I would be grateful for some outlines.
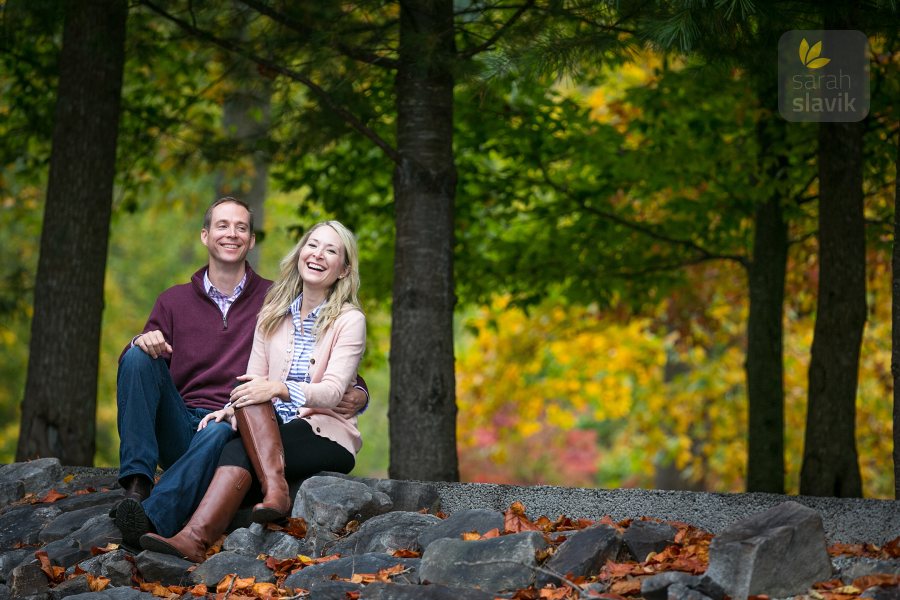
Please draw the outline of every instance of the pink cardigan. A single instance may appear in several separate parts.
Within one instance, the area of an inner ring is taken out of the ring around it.
[[[298,411],[299,416],[309,421],[315,433],[338,443],[356,456],[363,443],[358,429],[356,416],[347,419],[330,410],[340,402],[345,391],[356,378],[358,367],[365,348],[366,334],[365,315],[356,308],[347,305],[331,326],[316,341],[310,361],[311,367],[311,383],[300,384],[306,396],[306,406]],[[256,330],[247,370],[248,374],[259,375],[274,381],[286,381],[292,360],[294,341],[294,327],[290,315],[286,315],[271,336],[266,339]]]

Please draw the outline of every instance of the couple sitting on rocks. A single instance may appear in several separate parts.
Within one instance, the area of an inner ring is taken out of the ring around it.
[[[243,503],[258,501],[251,511],[251,520],[262,523],[285,518],[292,508],[287,480],[299,480],[323,470],[350,473],[362,443],[355,416],[368,403],[368,390],[356,372],[365,347],[365,318],[358,304],[358,253],[354,235],[336,220],[315,224],[281,262],[279,279],[274,283],[255,274],[245,258],[255,243],[252,212],[244,202],[227,196],[214,202],[206,212],[200,237],[208,252],[208,265],[195,273],[190,283],[175,286],[160,294],[142,333],[133,339],[120,358],[117,385],[118,428],[120,439],[119,482],[126,492],[111,514],[126,546],[177,555],[201,563],[210,545],[217,541]],[[165,471],[155,483],[157,464]]]

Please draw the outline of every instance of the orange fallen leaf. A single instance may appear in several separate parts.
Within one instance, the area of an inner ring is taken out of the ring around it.
[[[38,501],[40,503],[52,503],[64,498],[68,496],[67,494],[63,494],[59,492],[52,488],[45,496]]]
[[[41,566],[40,568],[47,576],[51,583],[60,583],[65,580],[65,568],[60,566],[56,566],[52,564],[46,551],[39,551],[35,553],[35,557],[39,560]]]
[[[609,589],[612,593],[626,596],[640,593],[641,587],[641,580],[638,578],[630,578],[616,581],[611,584]]]
[[[894,574],[873,574],[856,578],[852,583],[853,586],[860,589],[860,591],[877,586],[893,586],[900,585],[900,575]]]
[[[504,529],[506,533],[516,533],[524,531],[540,530],[527,516],[525,507],[521,502],[515,501],[504,514]]]
[[[93,592],[98,592],[103,590],[110,584],[110,579],[106,577],[100,576],[95,576],[89,573],[85,573],[89,585],[89,589]]]
[[[391,555],[397,558],[418,558],[422,555],[420,552],[408,549],[399,549],[394,551]]]

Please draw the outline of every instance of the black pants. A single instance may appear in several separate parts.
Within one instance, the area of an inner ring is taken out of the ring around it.
[[[355,465],[355,459],[352,453],[336,442],[315,434],[309,422],[301,418],[297,418],[286,424],[279,422],[279,428],[285,453],[285,473],[288,483],[299,481],[309,477],[321,471],[332,471],[348,474]],[[237,466],[247,469],[253,476],[253,482],[244,501],[245,504],[258,502],[263,498],[258,479],[243,444],[242,440],[238,437],[227,443],[220,456],[218,466]]]

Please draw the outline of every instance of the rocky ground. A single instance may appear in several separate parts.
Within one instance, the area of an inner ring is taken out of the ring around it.
[[[771,496],[682,494],[430,483],[319,475],[298,486],[292,518],[277,526],[248,525],[245,511],[239,514],[220,546],[199,566],[175,557],[125,548],[108,512],[121,496],[113,470],[63,467],[56,458],[0,466],[0,599],[186,597],[359,599],[451,599],[623,598],[721,600],[726,598],[806,596],[814,600],[900,599],[900,503],[891,501],[845,501]],[[532,511],[546,501],[558,510],[548,517]]]

